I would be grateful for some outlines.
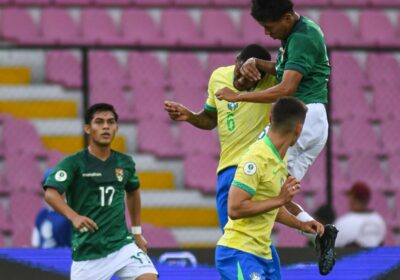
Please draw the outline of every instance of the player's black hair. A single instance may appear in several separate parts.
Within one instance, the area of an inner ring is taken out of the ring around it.
[[[113,113],[115,118],[115,121],[118,121],[118,115],[115,110],[113,106],[113,105],[106,103],[97,103],[93,105],[86,111],[85,116],[85,124],[90,124],[93,118],[95,113],[109,111]]]
[[[244,62],[253,57],[256,58],[269,61],[271,60],[271,56],[267,49],[259,45],[255,44],[252,44],[247,46],[241,51],[237,57],[237,58],[240,62]]]
[[[259,22],[274,22],[280,20],[285,14],[289,12],[293,12],[293,2],[290,0],[252,0],[251,13],[252,17]]]
[[[275,129],[282,133],[287,133],[292,131],[295,127],[297,123],[304,123],[306,115],[308,109],[305,104],[301,101],[293,97],[282,97],[275,103],[272,109],[271,118],[272,119],[271,126]]]

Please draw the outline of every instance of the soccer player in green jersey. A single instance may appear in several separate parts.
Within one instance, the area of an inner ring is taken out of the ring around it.
[[[73,261],[71,269],[71,280],[108,280],[115,274],[124,280],[156,280],[158,274],[147,254],[147,243],[142,234],[140,216],[141,205],[139,183],[135,169],[135,164],[130,156],[111,150],[111,144],[118,129],[118,115],[111,104],[99,103],[90,107],[86,112],[84,130],[89,137],[89,146],[85,149],[67,157],[59,163],[46,180],[45,185],[45,201],[58,212],[65,216],[73,225],[72,248]],[[125,195],[132,225],[132,233],[128,232],[125,217]],[[67,203],[63,198],[62,194],[66,195]]]
[[[302,102],[292,97],[285,97],[278,100],[272,109],[271,126],[267,134],[261,139],[251,145],[240,161],[228,197],[228,212],[230,218],[225,228],[224,234],[219,241],[216,250],[216,266],[222,278],[228,280],[272,279],[276,280],[281,279],[279,263],[273,262],[273,253],[270,249],[271,243],[270,235],[275,221],[305,232],[323,235],[324,227],[317,227],[313,221],[305,222],[299,221],[296,217],[288,212],[285,206],[300,190],[300,183],[294,176],[288,176],[286,167],[285,156],[289,147],[295,144],[302,130],[307,108]]]
[[[275,86],[255,94],[244,92],[236,94],[226,87],[215,94],[218,99],[234,102],[272,103],[284,96],[293,96],[304,102],[308,108],[303,130],[296,144],[288,149],[288,172],[299,180],[301,180],[324,147],[328,136],[328,122],[324,104],[328,102],[327,93],[327,85],[330,74],[330,67],[323,33],[318,25],[308,18],[300,15],[294,11],[292,0],[253,0],[251,10],[252,17],[264,28],[265,34],[275,39],[281,40],[281,45],[276,63],[252,58],[245,62],[240,72],[247,78],[256,81],[260,79],[260,71],[275,74],[279,83]],[[323,252],[320,258],[320,266],[322,261],[328,265],[320,271],[323,275],[329,273],[334,264],[333,253],[334,240],[336,236],[336,229],[329,224],[327,231],[332,238],[329,248]],[[305,212],[300,212],[297,217],[304,221],[313,219]]]

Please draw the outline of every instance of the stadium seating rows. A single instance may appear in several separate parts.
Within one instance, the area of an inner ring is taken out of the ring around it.
[[[220,9],[203,8],[194,12],[188,9],[176,9],[170,8],[162,11],[161,15],[145,9],[125,9],[112,12],[103,8],[81,8],[74,17],[67,9],[52,7],[40,9],[38,23],[27,8],[3,8],[0,18],[1,37],[10,42],[21,44],[40,44],[67,45],[72,44],[87,45],[120,45],[165,46],[214,47],[212,48],[225,47],[237,48],[246,43],[259,42],[271,47],[279,46],[279,42],[270,39],[263,35],[262,30],[251,18],[247,9],[237,9],[231,12]],[[400,43],[398,24],[393,23],[388,13],[384,10],[364,9],[352,14],[346,10],[324,10],[312,18],[318,20],[326,36],[327,44],[331,46],[398,47]],[[397,10],[397,18],[395,22],[399,22],[400,14]],[[354,15],[357,19],[353,22]]]

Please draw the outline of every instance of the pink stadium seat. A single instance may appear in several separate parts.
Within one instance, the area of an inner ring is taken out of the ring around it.
[[[32,124],[28,121],[10,118],[3,122],[3,135],[2,137],[4,152],[7,155],[13,155],[18,156],[22,154],[27,154],[41,157],[46,155],[46,152],[43,146],[43,144],[37,132]],[[21,131],[23,131],[23,137],[21,137]]]
[[[167,6],[173,3],[173,0],[134,0],[135,4],[139,5],[148,6]]]
[[[345,192],[352,185],[347,185],[346,188],[342,189],[339,191],[334,192],[333,200],[333,204],[336,215],[337,218],[345,214],[349,211],[349,204],[347,196]]]
[[[66,9],[58,8],[46,8],[42,10],[41,17],[41,30],[44,41],[49,43],[58,44],[81,44],[83,39],[80,33],[77,23],[75,23],[68,11]]]
[[[46,78],[48,82],[55,83],[59,83],[67,88],[80,88],[82,85],[82,69],[81,64],[79,60],[75,55],[70,52],[66,51],[51,51],[46,53]]]
[[[109,5],[116,6],[132,4],[136,1],[134,0],[95,0],[95,3],[98,5]]]
[[[301,181],[302,191],[306,191],[317,192],[320,190],[325,188],[326,184],[326,152],[324,149],[310,167],[307,172],[303,179]]]
[[[378,89],[384,86],[391,86],[395,87],[394,90],[398,91],[400,88],[400,79],[398,79],[398,73],[400,73],[400,66],[395,56],[391,53],[369,53],[367,57],[366,68],[366,73],[368,78],[371,82],[374,88]]]
[[[249,6],[250,4],[250,2],[246,0],[211,0],[212,3],[217,6],[226,6],[230,7],[245,6]]]
[[[210,1],[212,0],[172,0],[175,5],[178,6],[194,6],[198,7],[199,6],[206,6],[210,5]]]
[[[122,34],[113,21],[107,10],[98,8],[94,9],[92,8],[90,9],[84,9],[81,13],[81,21],[83,36],[86,42],[94,44],[122,44],[126,42],[122,36]]]
[[[365,95],[362,89],[359,88],[359,87],[349,84],[345,86],[333,86],[330,93],[331,95],[331,115],[334,120],[345,120],[346,118],[359,116],[365,118],[372,117],[372,111],[369,106]],[[358,104],[355,110],[354,104]]]
[[[400,199],[400,156],[399,154],[391,154],[389,157],[389,175],[390,183],[393,188],[397,190],[397,193],[399,196]],[[400,208],[400,204],[399,204],[396,206]],[[400,202],[400,200],[397,201]]]
[[[54,168],[64,157],[64,155],[59,152],[55,150],[48,150],[47,152],[46,169],[50,168]]]
[[[374,89],[373,96],[373,107],[377,116],[382,120],[393,118],[397,118],[400,117],[400,112],[398,109],[398,88],[387,84],[382,84],[382,86]]]
[[[363,43],[368,46],[400,46],[400,40],[397,35],[394,27],[391,23],[387,15],[383,12],[375,10],[365,10],[360,13],[359,20],[359,26],[361,38]]]
[[[186,187],[192,189],[197,189],[206,193],[216,193],[216,171],[218,163],[216,158],[209,155],[201,154],[197,154],[195,155],[190,155],[185,157],[184,164],[184,168],[185,172],[184,177]]]
[[[235,46],[242,47],[243,43],[239,36],[239,33],[232,19],[228,13],[222,10],[204,10],[202,13],[200,22],[201,30],[205,43],[211,46],[217,45],[218,46]]]
[[[202,44],[204,40],[200,36],[200,32],[193,19],[189,12],[185,10],[181,9],[168,9],[164,10],[161,16],[161,32],[163,37],[164,43],[168,45],[179,46],[183,46],[187,45],[194,46],[198,46]]]
[[[0,20],[1,35],[4,39],[23,44],[31,44],[40,43],[41,39],[39,35],[39,31],[30,14],[28,10],[17,8],[4,8],[1,15]]]
[[[380,165],[379,159],[376,156],[368,154],[358,155],[353,155],[349,158],[348,165],[348,171],[350,182],[351,184],[358,181],[364,181],[368,183],[372,189],[385,189],[388,184],[388,182]]]
[[[133,97],[130,103],[130,108],[134,115],[136,120],[145,120],[150,118],[163,119],[167,119],[167,114],[163,108],[163,102],[166,98],[165,97],[163,88],[157,84],[137,86],[133,91]]]
[[[360,39],[359,35],[356,31],[348,15],[344,11],[336,10],[323,10],[320,14],[320,18],[319,22],[322,29],[325,35],[325,39],[328,46],[352,46],[360,44]]]
[[[274,225],[274,230],[275,228],[278,234],[278,239],[277,244],[273,244],[280,247],[301,247],[305,246],[307,242],[307,238],[299,233],[299,232],[289,227],[276,222]]]
[[[50,4],[50,0],[14,0],[13,2],[18,5],[48,5]]]
[[[128,69],[130,78],[130,82],[131,88],[143,87],[150,86],[154,86],[156,83],[159,87],[163,88],[167,86],[167,81],[165,75],[165,70],[158,57],[150,52],[132,52],[128,54]]]
[[[90,87],[95,86],[110,85],[118,87],[124,87],[129,84],[129,76],[126,70],[119,62],[114,54],[110,51],[91,51],[89,54],[89,63],[90,83]]]
[[[139,122],[138,129],[138,146],[140,152],[151,153],[158,157],[167,158],[176,158],[182,156],[182,151],[180,147],[176,138],[173,134],[169,122],[165,120],[151,119],[144,119]],[[153,134],[156,130],[157,135]]]
[[[382,122],[380,128],[381,134],[381,138],[383,143],[383,147],[387,154],[389,155],[400,152],[400,143],[398,139],[397,138],[397,133],[400,129],[400,121],[397,119],[387,119]]]
[[[122,12],[121,27],[122,36],[130,43],[142,45],[162,45],[163,41],[161,38],[161,34],[159,29],[155,21],[149,13],[144,10],[127,9]]]
[[[351,52],[332,52],[330,61],[332,69],[331,79],[332,87],[337,87],[349,85],[362,88],[368,84],[367,80],[358,62]],[[348,74],[351,73],[351,75]]]
[[[13,227],[12,244],[13,247],[31,247],[31,235],[34,225],[36,215],[39,211],[44,205],[41,198],[37,195],[33,194],[16,192],[11,195],[9,201],[9,206],[12,223]]]
[[[210,77],[213,71],[220,67],[225,66],[233,65],[235,63],[236,59],[237,53],[209,53],[208,56],[207,63],[207,67],[206,71],[208,76]]]
[[[205,154],[210,155],[215,157],[219,155],[219,147],[216,136],[214,135],[212,131],[199,129],[187,123],[180,123],[180,138],[181,146],[186,156],[193,154]]]
[[[121,121],[131,121],[135,120],[134,114],[130,109],[127,103],[127,101],[124,95],[123,89],[121,87],[106,85],[92,87],[90,97],[90,104],[101,103],[106,102],[104,103],[109,103],[113,105],[118,113]]]
[[[192,86],[202,88],[206,88],[208,81],[208,77],[205,76],[205,71],[203,66],[197,57],[195,53],[180,53],[170,52],[168,58],[168,65],[167,78],[170,83],[172,87],[176,87],[184,85],[187,86]]]
[[[70,6],[77,5],[88,5],[93,3],[95,1],[93,0],[54,0],[55,3],[59,5],[66,5]]]
[[[207,92],[204,88],[178,86],[176,87],[175,87],[173,92],[174,94],[174,101],[184,104],[187,108],[196,112],[200,111],[204,108],[207,97]]]
[[[400,2],[397,0],[370,0],[373,6],[376,7],[398,7],[400,6]]]
[[[0,208],[0,232],[3,231],[10,231],[12,228],[11,220],[10,219],[7,212],[1,205]],[[0,235],[1,237],[1,232]]]
[[[256,43],[265,46],[274,47],[278,47],[280,44],[279,40],[274,40],[265,34],[264,28],[253,19],[248,10],[243,10],[241,14],[240,21],[240,36],[243,41],[247,44]]]
[[[41,183],[42,179],[42,175],[39,169],[37,160],[33,156],[29,155],[20,155],[8,154],[6,156],[4,178],[7,184],[11,191],[26,191],[36,193],[42,192]],[[17,176],[15,173],[16,170],[24,170],[24,174]]]
[[[343,192],[343,190],[345,190],[349,188],[349,184],[350,184],[346,166],[348,164],[344,164],[346,161],[342,159],[335,157],[333,157],[332,162],[332,176],[333,176],[332,180],[333,186],[333,190],[336,192]]]
[[[360,153],[367,153],[380,154],[382,153],[381,146],[376,135],[375,134],[371,123],[364,119],[360,118],[355,118],[353,119],[344,121],[341,125],[341,129],[340,140],[341,146],[335,153],[343,155],[347,155],[351,154],[354,155]]]
[[[295,1],[294,1],[296,6],[300,6],[315,7],[328,6],[330,0],[297,0]]]
[[[331,5],[339,7],[367,7],[369,3],[370,0],[354,0],[350,1],[346,0],[332,0],[331,3]]]

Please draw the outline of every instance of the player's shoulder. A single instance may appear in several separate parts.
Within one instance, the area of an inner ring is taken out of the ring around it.
[[[219,67],[212,72],[210,79],[210,81],[223,79],[230,78],[231,80],[235,65],[228,65],[230,66],[225,66]]]
[[[117,159],[117,160],[122,162],[124,163],[131,164],[133,163],[134,165],[134,161],[132,156],[128,154],[119,152],[114,150],[112,150],[112,151],[114,155]]]

